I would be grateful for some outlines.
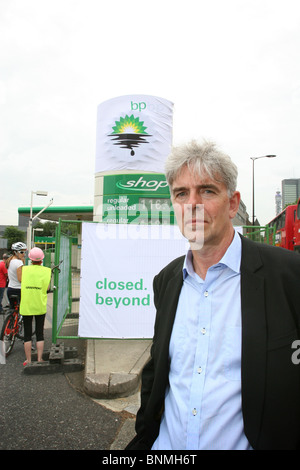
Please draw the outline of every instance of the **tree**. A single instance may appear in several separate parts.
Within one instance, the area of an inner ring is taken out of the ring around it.
[[[7,246],[9,250],[10,249],[12,244],[18,242],[24,242],[25,237],[25,233],[17,228],[13,226],[9,226],[4,230],[3,237],[4,238],[8,240]]]
[[[298,202],[298,198],[296,201],[291,203],[291,202],[286,204],[283,209],[283,210],[287,207],[291,205],[296,205]]]
[[[42,228],[43,230],[43,232],[41,232],[37,235],[45,237],[46,236],[55,236],[56,229],[57,223],[55,222],[48,221],[43,223],[42,222],[38,222],[34,227],[35,228]]]

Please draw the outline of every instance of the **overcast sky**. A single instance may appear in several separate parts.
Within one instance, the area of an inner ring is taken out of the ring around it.
[[[146,94],[162,97],[174,103],[173,140],[175,144],[191,139],[211,139],[235,161],[239,170],[239,190],[252,218],[252,163],[250,158],[275,153],[276,159],[261,159],[255,163],[256,215],[262,225],[275,217],[275,194],[284,178],[300,178],[300,59],[300,0],[191,0],[113,1],[91,0],[0,0],[0,128],[1,190],[0,225],[18,224],[18,207],[30,205],[31,190],[47,190],[50,198],[34,197],[34,205],[43,206],[53,196],[55,205],[93,205],[97,106],[105,100],[127,94]]]

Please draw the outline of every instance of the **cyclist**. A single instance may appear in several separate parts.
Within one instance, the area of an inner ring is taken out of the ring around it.
[[[13,255],[7,259],[6,265],[8,272],[8,277],[9,281],[7,291],[7,295],[12,309],[14,307],[14,303],[10,296],[17,295],[20,303],[21,289],[21,285],[20,281],[22,268],[25,262],[25,258],[27,247],[25,243],[21,242],[17,242],[12,245],[11,248]]]
[[[44,252],[39,248],[35,247],[30,251],[28,256],[32,263],[31,265],[22,267],[21,280],[21,294],[20,313],[23,317],[24,327],[24,347],[26,359],[24,365],[31,363],[32,329],[32,324],[33,316],[35,319],[36,338],[37,358],[38,362],[42,362],[42,358],[44,347],[44,324],[47,307],[47,292],[50,286],[51,274],[51,268],[44,267],[42,264],[44,257]]]

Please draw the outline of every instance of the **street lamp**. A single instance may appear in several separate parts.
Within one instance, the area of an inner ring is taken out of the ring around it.
[[[275,155],[264,155],[266,156],[254,157],[250,157],[250,158],[252,161],[252,224],[254,227],[255,219],[255,213],[254,206],[255,206],[254,189],[255,185],[254,184],[254,164],[255,160],[263,158],[274,158],[277,156]]]
[[[33,228],[32,232],[33,234],[33,238],[32,236],[33,240],[33,244],[34,244],[35,236],[35,232],[42,232],[45,230],[42,228]]]
[[[32,217],[33,207],[33,196],[34,194],[38,196],[48,196],[48,192],[47,191],[43,191],[37,190],[39,191],[31,191],[31,198],[30,213],[29,224],[27,234],[27,244],[28,250],[30,250],[32,246],[32,223],[35,218],[39,215],[48,207],[52,204],[53,200],[52,198],[50,202],[50,203],[37,214],[34,218]]]

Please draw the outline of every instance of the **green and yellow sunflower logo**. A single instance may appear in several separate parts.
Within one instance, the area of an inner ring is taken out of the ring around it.
[[[135,153],[133,149],[143,143],[148,143],[144,136],[152,137],[146,132],[147,127],[144,125],[144,121],[140,121],[138,116],[135,119],[134,115],[129,116],[127,115],[123,118],[122,116],[119,121],[115,121],[115,126],[112,127],[113,133],[109,135],[112,136],[114,141],[114,145],[117,145],[121,148],[126,148],[131,150],[131,156],[134,156]]]

